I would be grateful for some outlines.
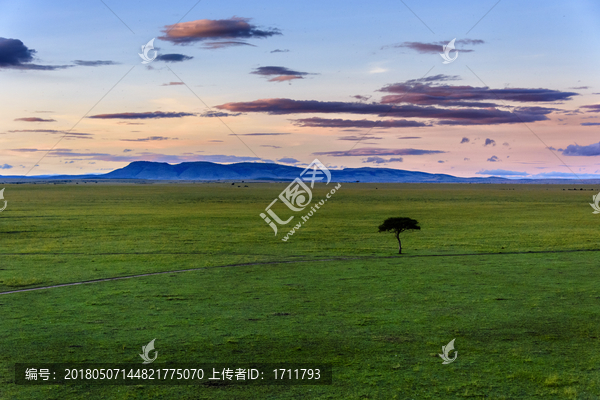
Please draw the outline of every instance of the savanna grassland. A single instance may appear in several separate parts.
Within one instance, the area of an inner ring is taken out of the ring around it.
[[[575,185],[500,185],[382,184],[345,183],[286,243],[280,240],[288,231],[281,230],[277,238],[259,215],[288,184],[282,183],[81,183],[4,185],[8,208],[0,214],[0,292],[139,274],[190,269],[197,270],[0,295],[0,399],[443,399],[466,398],[520,399],[600,399],[600,219],[588,204],[599,187]],[[140,348],[154,338],[159,356],[153,367],[166,363],[289,362],[320,362],[334,365],[332,386],[91,386],[81,385],[25,386],[13,384],[15,362],[131,362],[141,366]],[[398,255],[394,235],[376,232],[385,218],[398,216],[418,219],[422,231],[403,234],[403,255]],[[446,366],[437,354],[453,338],[459,358]],[[315,186],[315,199],[323,199],[330,186]]]

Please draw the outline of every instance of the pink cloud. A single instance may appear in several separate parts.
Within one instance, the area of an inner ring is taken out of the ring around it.
[[[245,18],[233,17],[229,19],[216,20],[204,19],[174,24],[165,26],[165,36],[160,36],[159,39],[171,42],[175,44],[186,44],[200,41],[213,40],[227,40],[220,42],[213,42],[213,46],[219,46],[219,43],[224,46],[246,44],[248,43],[236,41],[235,39],[265,38],[275,35],[281,35],[280,31],[276,29],[260,29],[256,26],[249,23],[250,18]]]

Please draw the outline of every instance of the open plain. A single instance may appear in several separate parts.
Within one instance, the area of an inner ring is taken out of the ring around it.
[[[72,181],[66,184],[6,185],[7,209],[0,214],[0,315],[0,399],[413,399],[495,398],[600,399],[600,219],[588,205],[600,187],[573,185],[373,184],[345,183],[326,205],[285,243],[258,216],[287,184],[254,182],[116,184]],[[14,363],[28,361],[141,363],[140,349],[155,337],[159,356],[154,364],[202,362],[317,362],[333,364],[332,386],[264,386],[242,387],[231,385],[161,386],[99,386],[81,385],[25,386],[14,384]],[[394,235],[376,233],[383,219],[397,216],[418,219],[422,231],[403,234],[403,255],[398,255]],[[444,366],[438,353],[453,338],[458,355],[456,362]],[[162,272],[154,275],[21,292],[17,290]],[[330,187],[315,186],[315,196],[323,197]]]

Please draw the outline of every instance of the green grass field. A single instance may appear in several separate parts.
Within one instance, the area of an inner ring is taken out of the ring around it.
[[[0,399],[429,399],[478,398],[511,399],[600,399],[600,219],[588,204],[600,188],[590,186],[394,184],[347,183],[287,242],[280,241],[286,230],[276,236],[258,215],[288,184],[273,183],[121,184],[82,183],[65,185],[41,184],[5,185],[6,210],[0,214],[0,292],[97,279],[195,268],[199,270],[0,295]],[[93,386],[77,385],[25,386],[13,384],[15,362],[85,362],[140,363],[141,347],[154,338],[159,356],[153,367],[167,363],[314,362],[333,364],[332,386]],[[403,235],[403,255],[398,256],[394,236],[376,232],[381,221],[394,215],[418,219],[423,230]],[[454,337],[458,359],[447,366],[437,354]],[[324,197],[330,187],[318,186],[314,191],[316,200]]]

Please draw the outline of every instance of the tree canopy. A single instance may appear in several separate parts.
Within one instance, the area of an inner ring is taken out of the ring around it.
[[[402,251],[401,241],[399,235],[403,232],[409,230],[420,230],[421,228],[416,220],[410,218],[402,217],[393,217],[385,220],[379,227],[379,232],[386,232],[390,231],[394,233],[399,245],[399,255]]]
[[[379,227],[379,232],[393,231],[394,233],[399,234],[407,230],[419,230],[421,229],[416,220],[410,218],[400,217],[385,219],[385,221]]]

